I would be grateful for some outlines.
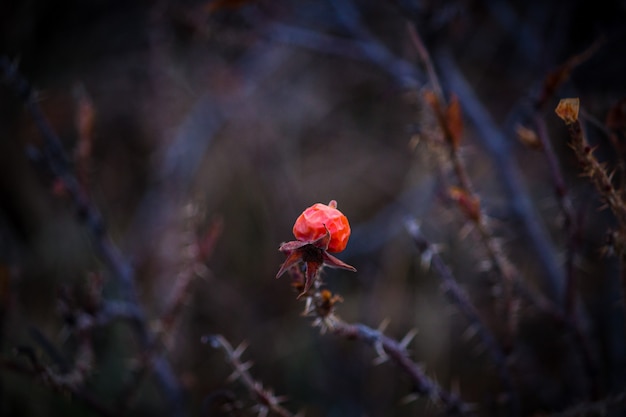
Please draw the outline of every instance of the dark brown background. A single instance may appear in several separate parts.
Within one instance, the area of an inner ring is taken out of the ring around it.
[[[200,343],[201,335],[222,333],[234,344],[247,339],[253,375],[287,397],[290,410],[306,409],[306,416],[373,416],[436,415],[440,409],[424,400],[402,405],[412,386],[394,365],[373,366],[371,348],[311,329],[286,279],[273,279],[283,257],[276,248],[291,237],[292,222],[307,205],[336,199],[354,228],[348,249],[338,257],[359,269],[357,273],[329,270],[327,285],[346,299],[337,312],[344,320],[375,326],[389,318],[388,334],[400,339],[412,327],[420,331],[410,347],[414,358],[445,388],[453,386],[484,415],[504,415],[495,404],[498,380],[488,357],[481,353],[479,341],[462,338],[468,324],[440,293],[436,276],[420,267],[419,258],[402,224],[407,216],[418,217],[429,240],[442,245],[442,255],[497,334],[501,326],[494,313],[494,273],[482,272],[485,256],[475,235],[460,236],[465,220],[454,206],[440,198],[439,163],[424,140],[412,148],[411,135],[432,123],[411,97],[416,92],[392,76],[397,60],[381,67],[364,56],[351,40],[356,36],[339,16],[344,2],[309,1],[291,2],[256,1],[207,13],[205,2],[176,1],[3,1],[0,5],[0,53],[19,62],[19,68],[40,92],[40,104],[71,155],[77,144],[75,91],[83,87],[96,111],[89,192],[103,214],[112,238],[136,268],[141,300],[151,319],[161,314],[182,264],[184,243],[189,229],[182,207],[191,202],[203,210],[196,220],[201,230],[215,218],[223,219],[223,233],[208,264],[210,277],[195,281],[178,327],[167,337],[168,356],[187,389],[189,415],[201,415],[203,400],[219,389],[233,390],[244,402],[249,398],[237,383],[225,382],[230,371],[221,354]],[[625,2],[535,1],[508,3],[460,0],[447,2],[359,1],[354,5],[369,36],[407,64],[417,86],[426,82],[406,24],[414,22],[434,56],[447,49],[494,121],[504,132],[517,173],[554,251],[547,255],[558,268],[563,266],[566,242],[545,157],[516,143],[514,131],[521,109],[555,67],[603,37],[604,44],[578,68],[548,103],[544,112],[575,208],[580,211],[584,232],[575,264],[579,292],[598,362],[601,397],[624,391],[626,349],[616,261],[598,254],[612,220],[587,182],[578,176],[564,127],[552,112],[559,97],[578,96],[586,112],[603,122],[609,109],[626,95]],[[35,326],[69,356],[56,306],[56,291],[63,285],[82,286],[89,271],[103,271],[89,247],[89,240],[67,201],[51,194],[50,179],[29,161],[25,149],[41,140],[21,102],[4,85],[0,89],[0,265],[4,271],[0,343],[2,355],[12,358],[14,346],[35,345],[28,329]],[[591,397],[570,335],[529,309],[523,309],[511,366],[522,397],[522,415],[558,411]],[[515,218],[492,157],[474,125],[467,119],[462,152],[484,207],[513,262],[531,284],[551,293],[542,266]],[[0,414],[10,416],[94,416],[90,409],[25,377],[1,371]],[[86,387],[105,402],[114,402],[137,346],[123,322],[97,332],[95,369]],[[129,411],[131,416],[166,415],[162,397],[148,378]],[[589,126],[588,134],[600,158],[614,165],[619,161],[601,130]],[[309,44],[302,30],[342,39],[325,45]]]

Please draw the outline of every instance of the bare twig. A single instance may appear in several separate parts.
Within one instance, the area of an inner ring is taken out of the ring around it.
[[[107,234],[105,224],[99,211],[91,202],[73,173],[62,145],[59,139],[44,115],[37,101],[35,92],[24,77],[20,75],[16,67],[5,57],[0,57],[0,69],[7,83],[24,102],[44,140],[41,152],[41,160],[53,176],[62,183],[77,212],[78,217],[85,225],[90,233],[92,243],[96,253],[109,270],[119,286],[125,299],[136,306],[137,319],[132,322],[134,330],[144,350],[153,344],[154,336],[149,329],[137,296],[134,271]],[[185,415],[181,388],[168,361],[163,356],[153,358],[152,367],[159,383],[168,400],[172,415],[177,416]]]
[[[17,353],[22,356],[26,356],[30,365],[14,359],[0,359],[0,368],[6,370],[33,378],[37,380],[44,385],[63,395],[67,395],[68,391],[72,397],[83,403],[88,407],[99,415],[105,417],[111,417],[119,415],[107,405],[101,402],[88,392],[80,387],[74,387],[70,385],[61,385],[56,383],[50,378],[48,369],[41,363],[32,350],[25,348],[18,348]]]

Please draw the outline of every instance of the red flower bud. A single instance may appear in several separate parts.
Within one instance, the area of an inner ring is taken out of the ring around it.
[[[297,219],[293,228],[293,233],[297,240],[305,242],[312,242],[317,240],[326,235],[327,229],[330,234],[330,240],[327,251],[332,252],[340,252],[345,249],[349,239],[351,231],[347,217],[342,212],[338,210],[336,201],[332,200],[328,205],[318,203],[306,209]]]

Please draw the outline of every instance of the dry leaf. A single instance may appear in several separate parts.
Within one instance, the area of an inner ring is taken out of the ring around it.
[[[457,95],[452,95],[451,99],[446,111],[446,118],[452,144],[455,149],[458,149],[462,138],[463,126],[461,107]]]
[[[579,109],[579,98],[567,98],[565,99],[561,99],[558,105],[555,110],[556,114],[567,124],[571,124],[575,123],[578,119]]]

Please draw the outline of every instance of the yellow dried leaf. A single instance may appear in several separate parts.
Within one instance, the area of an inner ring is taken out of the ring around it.
[[[558,105],[555,110],[556,114],[567,124],[571,124],[577,121],[579,112],[579,98],[568,98],[564,99],[561,99]]]

